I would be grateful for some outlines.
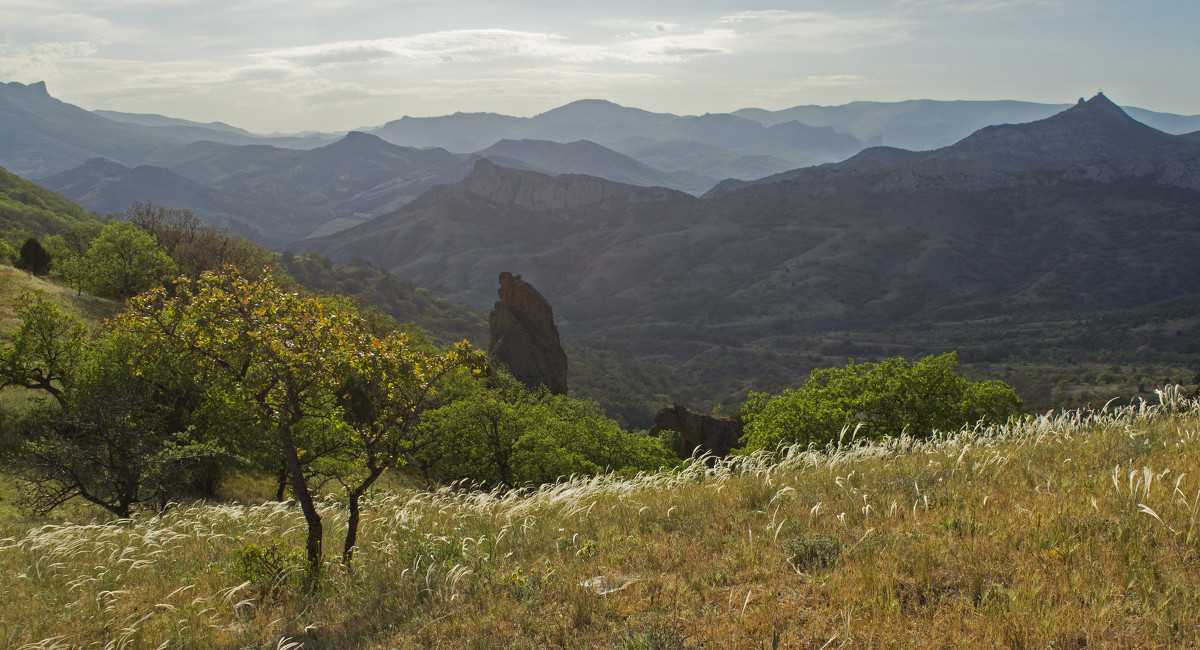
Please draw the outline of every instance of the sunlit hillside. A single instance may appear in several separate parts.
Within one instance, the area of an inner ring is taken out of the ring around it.
[[[236,502],[179,504],[162,514],[119,523],[105,521],[25,520],[6,507],[0,529],[0,564],[6,597],[0,601],[0,645],[17,648],[118,647],[383,647],[845,648],[860,647],[1191,647],[1200,632],[1200,434],[1200,410],[1165,388],[1158,403],[1023,419],[1007,426],[871,443],[855,442],[851,432],[826,449],[794,449],[649,475],[576,479],[513,494],[395,489],[367,503],[353,567],[331,558],[308,594],[303,568],[304,519],[292,504]],[[345,513],[331,500],[322,507],[330,551],[344,528]]]

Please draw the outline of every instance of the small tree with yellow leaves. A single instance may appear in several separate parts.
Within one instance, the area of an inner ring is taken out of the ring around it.
[[[317,471],[335,477],[345,489],[352,515],[343,557],[350,560],[357,532],[359,499],[387,469],[401,462],[417,413],[442,375],[482,361],[465,343],[446,355],[422,354],[410,349],[404,336],[372,337],[363,319],[352,311],[328,307],[319,300],[282,290],[267,274],[249,280],[232,266],[204,274],[194,283],[179,282],[173,295],[159,288],[131,299],[128,311],[120,317],[119,326],[141,334],[148,345],[163,346],[193,360],[196,377],[215,399],[242,401],[260,429],[270,435],[290,476],[292,491],[307,521],[306,552],[312,571],[321,569],[323,524],[313,496],[312,481]],[[310,431],[321,431],[321,441],[305,439]],[[307,448],[309,442],[322,446],[318,454]],[[317,455],[327,462],[308,463]]]

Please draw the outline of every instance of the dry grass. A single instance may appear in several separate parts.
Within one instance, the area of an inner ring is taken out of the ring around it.
[[[19,295],[22,290],[40,290],[46,292],[54,302],[63,308],[79,316],[93,327],[98,326],[103,319],[111,317],[124,307],[120,302],[97,297],[86,293],[81,294],[75,290],[51,280],[36,277],[26,271],[0,264],[0,336],[6,337],[20,324],[13,312],[11,301]]]
[[[800,648],[933,647],[1094,648],[1194,647],[1200,634],[1200,412],[1171,406],[1169,394],[1162,404],[1027,419],[1011,426],[818,450],[788,449],[777,459],[765,455],[636,478],[577,479],[519,494],[397,489],[369,503],[353,571],[331,562],[312,595],[305,593],[291,549],[301,546],[304,519],[288,505],[196,504],[124,523],[43,523],[10,519],[0,525],[0,561],[6,598],[0,601],[0,646],[17,648],[110,647],[429,647]],[[337,543],[345,516],[332,500],[324,506],[329,550]]]

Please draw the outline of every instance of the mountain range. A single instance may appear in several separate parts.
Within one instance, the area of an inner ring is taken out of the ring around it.
[[[728,184],[702,198],[662,188],[645,188],[579,175],[552,176],[478,160],[465,180],[434,188],[395,212],[328,236],[297,243],[294,248],[317,250],[339,261],[355,255],[448,297],[482,308],[490,304],[498,271],[519,271],[552,302],[564,336],[618,344],[624,349],[655,355],[692,370],[748,380],[771,369],[794,376],[821,361],[813,347],[836,332],[875,332],[864,338],[900,341],[899,333],[998,322],[1017,324],[1142,309],[1174,300],[1200,305],[1200,145],[1193,138],[1170,135],[1136,121],[1101,94],[1050,117],[1029,123],[986,127],[952,145],[925,153],[872,147],[843,162],[808,168],[746,184]]]
[[[775,112],[749,108],[734,113],[681,116],[646,111],[599,100],[581,100],[528,119],[494,114],[460,114],[430,118],[404,118],[349,134],[256,135],[222,123],[205,124],[155,115],[100,111],[90,112],[52,98],[43,84],[0,83],[0,166],[49,186],[95,211],[115,213],[134,200],[150,200],[171,206],[185,201],[207,222],[230,227],[272,245],[357,224],[365,218],[391,212],[434,185],[462,180],[481,156],[507,167],[553,174],[582,173],[631,184],[668,187],[700,196],[725,179],[755,180],[790,173],[806,166],[849,158],[870,142],[929,149],[954,142],[959,134],[1004,121],[1022,121],[1055,113],[1060,107],[1019,102],[858,102],[836,107],[802,106]],[[1129,109],[1134,114],[1176,132],[1200,130],[1200,118]],[[741,184],[729,181],[719,191]],[[96,157],[116,164],[98,165]]]

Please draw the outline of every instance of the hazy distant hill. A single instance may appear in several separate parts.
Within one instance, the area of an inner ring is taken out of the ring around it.
[[[170,145],[168,141],[149,134],[143,129],[134,125],[117,123],[51,97],[43,82],[32,84],[8,83],[0,84],[0,165],[22,177],[37,178],[76,166],[90,158],[100,156],[125,161],[137,161],[154,149]]]
[[[337,142],[310,150],[295,150],[259,145],[238,146],[211,142],[200,142],[162,150],[146,157],[155,164],[132,167],[96,158],[81,166],[44,179],[44,184],[99,212],[118,212],[136,201],[150,200],[170,206],[193,208],[203,220],[218,225],[231,225],[261,242],[276,245],[308,236],[323,236],[381,214],[391,212],[435,186],[464,179],[481,154],[509,167],[555,172],[585,172],[641,185],[667,185],[699,192],[711,185],[711,178],[692,183],[693,177],[683,174],[678,177],[655,170],[628,157],[587,141],[565,144],[541,141],[502,142],[475,156],[453,154],[438,148],[421,149],[394,145],[367,133],[353,132]]]
[[[842,163],[791,171],[753,181],[724,181],[708,194],[714,195],[753,185],[765,185],[799,178],[828,180],[849,175],[884,174],[872,191],[910,190],[934,187],[976,188],[1014,185],[1025,182],[1012,172],[1051,168],[1078,168],[1067,174],[1109,178],[1131,174],[1146,176],[1160,173],[1160,183],[1200,189],[1200,184],[1188,170],[1192,163],[1179,162],[1200,158],[1200,149],[1190,137],[1170,135],[1138,122],[1100,93],[1093,98],[1050,117],[1032,123],[986,127],[952,145],[927,152],[915,152],[887,147],[869,148]]]
[[[276,147],[300,149],[309,149],[331,143],[342,137],[340,133],[320,133],[266,136],[248,132],[243,129],[219,122],[202,123],[154,114],[138,114],[96,109],[93,113],[117,122],[137,125],[149,128],[154,134],[168,139],[186,143],[202,141],[209,141],[235,145],[266,144]]]
[[[121,212],[135,203],[149,201],[166,206],[192,209],[206,223],[226,228],[255,240],[270,242],[274,232],[309,232],[325,218],[306,206],[282,204],[259,197],[218,190],[193,181],[165,168],[145,165],[131,168],[106,159],[96,158],[79,167],[42,179],[42,184],[101,214]]]
[[[218,225],[232,224],[262,242],[275,245],[303,237],[334,221],[333,228],[349,226],[371,216],[396,209],[433,186],[461,179],[470,171],[470,161],[445,151],[397,147],[368,134],[352,133],[337,142],[311,150],[289,150],[260,145],[237,146],[214,143],[198,143],[153,156],[163,166],[130,168],[111,162],[93,160],[80,167],[42,180],[44,184],[97,211],[119,211],[136,200],[151,200],[168,206],[193,208],[203,220]]]
[[[813,126],[829,126],[867,142],[912,150],[927,150],[947,146],[982,128],[992,125],[1025,123],[1043,119],[1069,108],[1070,104],[1044,104],[1006,100],[992,101],[956,101],[910,100],[897,102],[880,102],[860,101],[838,106],[799,106],[777,111],[749,108],[736,111],[732,114],[771,125],[793,120]],[[1161,113],[1130,107],[1127,112],[1137,120],[1165,132],[1177,134],[1200,129],[1200,115],[1188,116]]]
[[[393,143],[411,146],[441,146],[453,151],[477,151],[503,140],[546,140],[565,144],[585,139],[635,157],[635,149],[645,151],[649,142],[659,144],[658,155],[670,158],[673,166],[666,172],[687,179],[686,186],[696,188],[726,177],[752,178],[810,164],[844,159],[861,149],[863,144],[853,137],[826,127],[809,127],[796,123],[765,126],[757,122],[728,114],[708,114],[700,116],[678,116],[625,107],[603,100],[580,100],[530,118],[518,118],[486,113],[465,113],[429,118],[407,117],[387,123],[371,132]],[[700,160],[669,153],[703,145],[707,152]],[[642,162],[661,170],[660,160]],[[724,172],[718,176],[710,173],[716,169]]]
[[[651,167],[635,159],[589,141],[583,140],[565,144],[543,140],[503,140],[478,152],[477,155],[504,164],[500,159],[515,159],[526,163],[551,174],[584,174],[601,177],[616,182],[647,186],[661,186],[700,194],[712,186],[713,180],[688,174],[676,176]]]
[[[925,329],[932,323],[988,322],[992,319],[1040,320],[1052,314],[1073,320],[1200,295],[1200,149],[1190,140],[1138,125],[1102,95],[1042,122],[985,129],[953,146],[926,154],[874,148],[843,164],[826,165],[700,199],[664,190],[648,190],[581,176],[552,177],[480,163],[466,180],[430,192],[398,211],[333,236],[300,244],[343,260],[354,254],[447,296],[485,309],[497,272],[520,271],[552,302],[563,333],[667,357],[694,370],[748,378],[816,363],[812,347],[826,332]]]
[[[92,158],[103,157],[130,166],[145,164],[152,158],[164,156],[183,144],[199,140],[213,140],[236,144],[267,143],[278,146],[309,148],[331,141],[329,136],[307,136],[282,137],[256,136],[223,124],[201,124],[159,116],[87,111],[51,97],[43,82],[26,85],[14,82],[0,84],[0,165],[21,176],[37,179],[78,166]]]

